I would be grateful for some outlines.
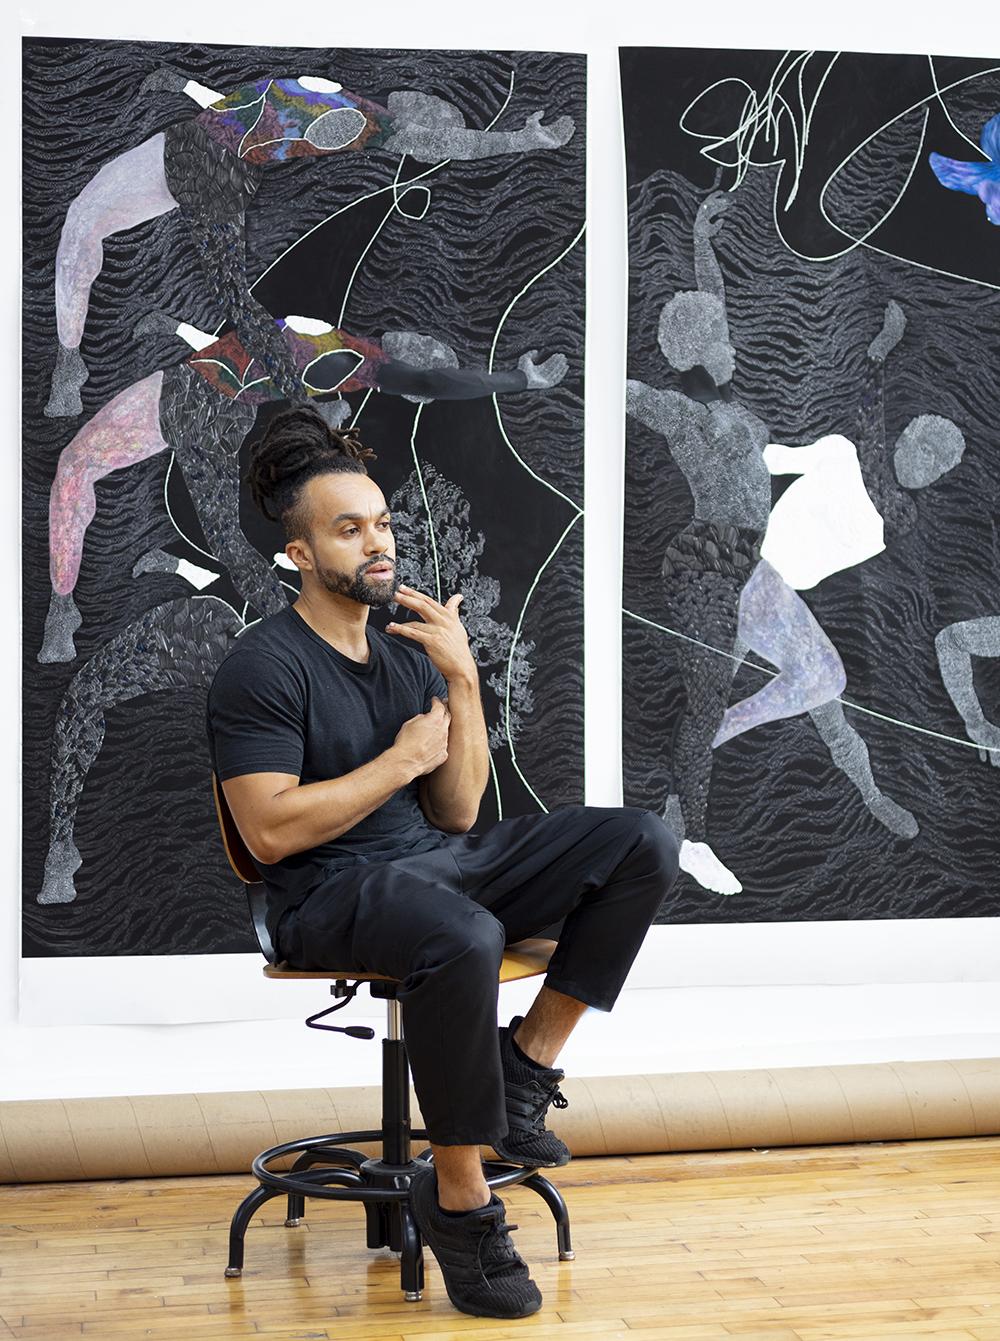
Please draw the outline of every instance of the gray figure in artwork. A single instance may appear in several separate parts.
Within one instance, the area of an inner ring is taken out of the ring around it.
[[[956,622],[941,630],[934,641],[942,680],[955,707],[962,719],[969,739],[979,747],[979,759],[1000,768],[1000,727],[986,718],[974,682],[972,658],[1000,658],[1000,615],[988,615],[980,618]]]
[[[694,255],[697,290],[677,293],[661,310],[658,335],[660,349],[668,363],[680,373],[681,391],[656,389],[634,379],[627,380],[627,412],[663,436],[690,489],[693,502],[693,519],[668,542],[661,571],[667,619],[681,636],[674,649],[686,695],[674,731],[672,751],[673,788],[663,815],[682,839],[679,864],[704,887],[722,894],[736,894],[743,886],[707,843],[707,815],[712,766],[711,742],[726,709],[734,676],[744,652],[737,635],[739,596],[757,564],[771,503],[770,477],[762,455],[769,438],[765,423],[733,397],[732,385],[735,357],[726,317],[724,284],[711,239],[718,231],[730,200],[719,191],[702,201],[694,221]]]
[[[769,444],[764,457],[773,473],[798,476],[773,508],[761,550],[761,563],[740,596],[740,639],[778,668],[779,673],[752,696],[728,707],[713,742],[713,749],[758,725],[808,711],[837,766],[852,780],[873,815],[902,837],[912,837],[919,831],[915,820],[876,788],[865,743],[846,720],[839,696],[847,682],[840,657],[796,592],[817,586],[825,577],[868,560],[914,527],[917,513],[913,500],[904,490],[928,487],[960,462],[966,446],[962,432],[951,420],[932,414],[913,417],[899,435],[890,458],[884,431],[884,363],[905,332],[905,316],[899,304],[891,299],[885,310],[882,328],[867,349],[867,379],[857,416],[857,446],[838,434],[798,448]]]
[[[448,159],[471,160],[561,148],[574,135],[574,121],[566,115],[543,125],[543,111],[533,113],[520,128],[509,131],[468,128],[460,111],[440,97],[406,89],[390,93],[384,106],[345,90],[334,81],[311,76],[261,79],[223,95],[169,67],[163,67],[144,80],[141,93],[184,93],[200,110],[107,162],[71,202],[61,232],[56,261],[55,299],[59,347],[45,414],[56,418],[81,414],[80,389],[90,375],[80,351],[92,285],[102,268],[104,238],[177,209],[184,218],[208,285],[224,315],[285,397],[302,403],[304,396],[288,351],[267,310],[254,298],[246,270],[245,215],[265,171],[298,158],[380,149],[430,163]]]
[[[179,599],[154,607],[108,641],[73,677],[59,706],[52,748],[50,774],[50,843],[38,902],[42,904],[67,903],[76,899],[74,876],[83,859],[74,841],[75,818],[86,777],[104,742],[106,710],[117,704],[148,693],[195,686],[208,690],[216,670],[245,624],[226,602],[209,596]]]
[[[798,448],[769,443],[767,425],[733,398],[731,382],[735,363],[726,314],[724,284],[712,243],[730,201],[718,191],[701,203],[693,228],[697,291],[677,294],[662,309],[658,339],[665,358],[681,375],[681,391],[657,390],[633,379],[627,382],[627,411],[664,437],[692,492],[694,520],[668,543],[663,568],[667,615],[682,638],[676,649],[687,699],[674,733],[673,760],[674,787],[663,814],[683,839],[679,863],[704,887],[722,894],[738,893],[742,884],[704,841],[713,750],[756,724],[808,712],[837,766],[855,786],[866,806],[890,831],[910,838],[919,830],[914,817],[877,788],[863,739],[846,721],[838,701],[847,681],[839,654],[797,591],[884,549],[882,519],[866,485],[893,516],[912,519],[912,501],[886,479],[884,442],[873,426],[881,421],[881,366],[902,332],[902,310],[890,303],[882,331],[868,350],[872,390],[863,396],[859,414],[860,450],[837,434]],[[900,442],[905,460],[925,450],[953,464],[964,445],[954,424],[928,415],[908,426]],[[772,662],[779,672],[763,690],[731,708],[727,706],[736,670],[751,648]],[[824,536],[804,535],[803,508],[821,481],[841,507]],[[770,474],[809,475],[807,499],[789,489],[772,512]],[[839,523],[851,540],[846,547],[830,543]]]

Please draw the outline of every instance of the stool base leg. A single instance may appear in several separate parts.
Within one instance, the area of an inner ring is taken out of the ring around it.
[[[558,1256],[560,1260],[575,1260],[575,1253],[572,1249],[568,1208],[558,1188],[537,1172],[524,1179],[521,1185],[530,1188],[542,1197],[551,1210],[556,1222]]]
[[[243,1201],[237,1209],[231,1223],[229,1245],[229,1261],[224,1274],[226,1278],[235,1278],[241,1276],[244,1262],[244,1238],[247,1227],[252,1217],[261,1206],[276,1196],[281,1195],[278,1190],[258,1185]]]

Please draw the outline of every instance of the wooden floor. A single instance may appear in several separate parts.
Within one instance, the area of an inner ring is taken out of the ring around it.
[[[281,1200],[271,1201],[249,1227],[245,1275],[224,1280],[229,1215],[252,1181],[246,1176],[0,1187],[0,1336],[53,1341],[72,1336],[193,1340],[247,1337],[440,1341],[448,1336],[623,1339],[740,1338],[744,1341],[905,1340],[1000,1341],[1000,1137],[575,1160],[550,1174],[570,1203],[576,1261],[558,1263],[551,1215],[535,1194],[518,1186],[505,1192],[509,1220],[520,1226],[513,1236],[545,1298],[541,1311],[519,1322],[476,1318],[457,1312],[447,1299],[436,1262],[426,1248],[423,1301],[406,1304],[399,1290],[398,1261],[387,1249],[365,1249],[362,1206],[311,1201],[304,1225],[286,1230]]]

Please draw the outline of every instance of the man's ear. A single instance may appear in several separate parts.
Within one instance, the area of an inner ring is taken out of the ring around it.
[[[287,544],[284,551],[289,560],[300,570],[311,570],[313,566],[311,554],[308,545],[300,539],[295,539]]]

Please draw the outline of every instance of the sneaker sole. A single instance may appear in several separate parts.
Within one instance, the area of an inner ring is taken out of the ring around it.
[[[410,1203],[419,1231],[429,1247],[434,1251],[432,1238],[424,1226],[430,1223],[436,1199],[435,1186],[436,1180],[426,1176],[419,1178],[415,1175],[410,1184]],[[438,1262],[442,1278],[449,1300],[457,1310],[470,1315],[514,1319],[531,1315],[540,1309],[543,1301],[527,1306],[517,1313],[489,1311],[475,1307],[467,1307],[456,1298],[452,1291],[447,1275]]]
[[[549,1168],[562,1167],[570,1162],[572,1155],[568,1154],[565,1158],[561,1158],[555,1161],[542,1162],[544,1161],[526,1163],[523,1158],[511,1153],[506,1153],[502,1146],[493,1145],[493,1149],[501,1160],[526,1168]]]

